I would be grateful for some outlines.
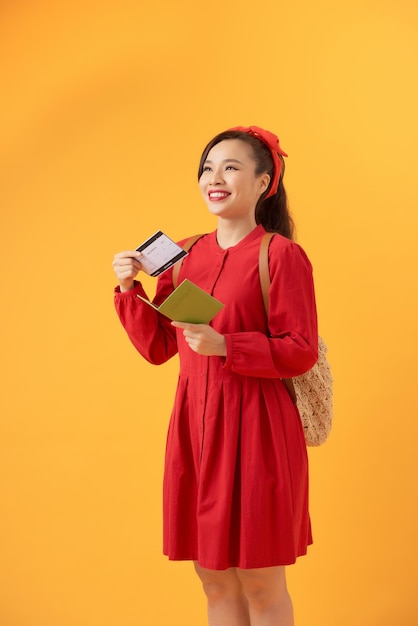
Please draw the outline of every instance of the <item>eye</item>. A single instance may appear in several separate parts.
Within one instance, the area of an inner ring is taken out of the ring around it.
[[[202,173],[205,172],[211,171],[211,170],[210,166],[207,165],[202,168]]]
[[[236,172],[237,168],[231,165],[228,165],[226,168],[226,170],[235,170]]]

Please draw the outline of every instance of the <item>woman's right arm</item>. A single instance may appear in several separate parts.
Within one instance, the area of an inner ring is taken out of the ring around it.
[[[137,295],[148,298],[140,282],[134,280],[141,269],[140,254],[136,251],[125,251],[115,255],[113,265],[119,284],[115,289],[115,307],[121,322],[134,346],[147,361],[154,364],[162,364],[177,353],[176,331],[171,325],[171,321],[153,308],[140,300]],[[171,269],[160,276],[154,301],[159,305],[172,292],[173,288]]]

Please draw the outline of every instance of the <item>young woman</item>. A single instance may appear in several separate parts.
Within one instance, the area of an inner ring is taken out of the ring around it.
[[[119,284],[115,291],[116,310],[133,344],[146,360],[158,365],[179,352],[180,376],[168,433],[164,481],[164,553],[172,560],[192,560],[207,597],[210,626],[293,626],[293,606],[286,588],[285,567],[304,554],[312,541],[308,508],[308,469],[306,445],[299,415],[281,379],[304,374],[316,362],[318,334],[311,264],[301,247],[292,241],[293,224],[289,215],[283,182],[284,154],[276,135],[254,126],[231,129],[214,137],[204,149],[198,171],[199,188],[210,212],[217,217],[217,230],[198,239],[181,265],[179,281],[187,277],[226,305],[209,325],[171,322],[137,297],[146,293],[135,278],[141,269],[141,255],[132,250],[116,254],[113,264]],[[270,290],[268,319],[264,308],[259,276],[259,247],[266,230],[279,233],[271,240],[269,251]],[[171,269],[160,276],[154,301],[159,305],[173,289]]]

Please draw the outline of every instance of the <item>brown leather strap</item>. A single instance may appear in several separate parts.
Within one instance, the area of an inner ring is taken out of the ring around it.
[[[275,233],[266,233],[263,237],[260,244],[259,255],[259,275],[263,299],[266,315],[268,315],[269,301],[269,290],[271,281],[270,278],[268,257],[268,253],[269,247],[271,240]]]
[[[268,254],[270,242],[275,233],[266,233],[261,240],[259,252],[259,274],[264,306],[267,317],[268,317],[269,301],[269,290],[271,282],[269,269]],[[297,401],[295,389],[292,378],[283,379],[282,381],[295,405]]]
[[[176,288],[178,284],[179,273],[184,257],[176,262],[173,266],[172,280],[174,288]],[[196,241],[204,235],[199,234],[189,238],[183,245],[182,247],[185,251],[189,251]]]

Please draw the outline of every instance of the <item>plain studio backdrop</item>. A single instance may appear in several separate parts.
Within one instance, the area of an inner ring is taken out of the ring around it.
[[[335,380],[335,426],[324,448],[310,450],[312,518],[315,544],[288,574],[299,626],[414,626],[418,623],[417,582],[417,322],[418,312],[417,109],[418,7],[408,0],[298,0],[294,2],[235,0],[228,2],[101,0],[58,2],[50,0],[0,1],[1,95],[0,99],[1,305],[0,544],[0,622],[2,626],[202,626],[206,623],[204,598],[190,563],[169,563],[161,554],[161,484],[166,432],[177,378],[177,360],[156,368],[144,362],[130,344],[113,311],[113,253],[136,246],[160,228],[176,240],[216,228],[199,194],[195,173],[202,148],[214,134],[231,126],[257,124],[277,133],[288,155],[285,181],[299,239],[314,264],[321,333],[327,342]],[[156,279],[146,279],[146,286],[152,296]]]

